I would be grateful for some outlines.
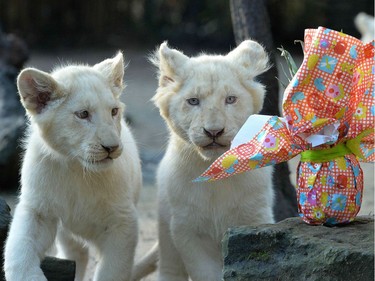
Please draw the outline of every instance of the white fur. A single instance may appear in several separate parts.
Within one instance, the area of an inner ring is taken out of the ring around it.
[[[193,281],[222,281],[222,264],[221,241],[224,233],[232,226],[273,223],[272,207],[273,203],[273,193],[271,185],[271,168],[264,168],[219,181],[207,183],[193,183],[192,180],[196,178],[219,156],[228,149],[231,141],[249,115],[259,112],[262,106],[264,94],[264,87],[254,80],[255,76],[265,71],[268,66],[267,56],[263,48],[254,41],[247,40],[225,56],[202,55],[198,57],[189,58],[177,50],[171,50],[164,42],[160,48],[155,63],[159,66],[160,72],[159,87],[154,99],[170,130],[170,139],[166,153],[160,164],[157,175],[157,182],[159,190],[159,281],[187,281],[189,276]],[[215,140],[226,147],[213,146],[209,149],[203,147],[213,141],[203,130],[214,132],[225,129]],[[199,105],[190,105],[187,101],[192,98],[199,98]],[[226,99],[231,96],[237,98],[236,103],[226,103]]]
[[[361,39],[364,43],[368,43],[373,40],[375,39],[375,21],[374,17],[365,13],[361,12],[355,17],[354,21],[355,25],[360,33],[361,33]]]
[[[72,65],[55,70],[50,74],[31,68],[23,70],[18,78],[18,86],[22,103],[26,109],[30,122],[29,134],[25,143],[26,150],[22,164],[20,202],[16,208],[5,249],[5,259],[4,268],[7,281],[41,281],[46,280],[40,268],[41,261],[57,235],[59,255],[76,261],[77,267],[76,280],[83,280],[88,258],[88,246],[93,246],[99,253],[99,262],[94,276],[95,281],[110,281],[130,280],[137,237],[137,221],[135,205],[141,185],[141,172],[137,149],[133,138],[122,117],[123,106],[119,99],[123,86],[122,78],[124,73],[123,57],[120,52],[115,58],[106,60],[92,67],[76,65]],[[81,118],[76,115],[85,110],[89,112],[88,118]]]

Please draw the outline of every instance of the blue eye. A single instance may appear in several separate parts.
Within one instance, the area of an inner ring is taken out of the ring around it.
[[[78,118],[83,119],[87,119],[89,116],[89,112],[86,110],[81,110],[83,111],[79,111],[75,112],[75,114]]]
[[[191,106],[196,106],[200,104],[200,102],[198,98],[190,98],[188,99],[187,100],[188,104],[193,105]]]
[[[111,114],[112,112],[112,116],[116,116],[118,114],[118,110],[120,109],[117,108],[113,108]]]
[[[237,101],[237,97],[233,96],[230,96],[226,97],[225,103],[228,104],[233,104]]]

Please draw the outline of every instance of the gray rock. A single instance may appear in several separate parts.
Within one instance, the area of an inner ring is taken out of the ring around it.
[[[76,264],[74,261],[61,259],[53,257],[47,257],[42,261],[41,266],[41,268],[44,274],[48,281],[74,281],[75,278]]]
[[[9,66],[5,67],[0,64],[0,139],[0,165],[6,165],[10,157],[17,147],[17,139],[21,136],[25,120],[24,116],[25,114],[24,110],[20,102],[15,83],[18,71],[14,68]]]
[[[19,100],[19,96],[17,92],[16,79],[19,72],[28,57],[28,51],[24,42],[20,39],[13,35],[6,35],[0,31],[0,169],[2,172],[0,175],[0,186],[3,188],[15,187],[17,185],[19,164],[19,155],[20,151],[19,144],[19,140],[23,133],[25,124],[25,112]]]
[[[5,279],[2,268],[3,262],[3,253],[4,243],[6,239],[8,230],[9,229],[9,225],[11,221],[10,207],[7,204],[1,197],[0,200],[0,265],[1,263],[0,270],[0,281],[5,281]]]
[[[7,234],[11,220],[10,208],[5,201],[1,197],[0,200],[0,260],[3,255],[3,241],[5,241],[7,236]]]
[[[299,218],[290,218],[273,225],[262,225],[254,227],[247,226],[232,228],[226,234],[223,240],[224,267],[223,274],[225,281],[264,280],[322,280],[326,281],[335,280],[374,280],[374,218],[369,216],[361,216],[348,225],[332,227],[307,225]]]

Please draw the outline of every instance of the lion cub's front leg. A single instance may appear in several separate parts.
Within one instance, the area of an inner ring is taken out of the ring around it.
[[[100,236],[96,242],[97,247],[99,252],[100,258],[94,277],[94,281],[127,281],[131,280],[132,271],[136,246],[137,242],[138,226],[135,208],[132,211],[126,215],[126,221],[122,218],[118,220],[118,224],[109,226],[105,233]]]
[[[76,264],[75,281],[83,281],[84,279],[89,257],[89,249],[82,242],[77,240],[70,231],[62,227],[57,231],[57,247],[59,255],[64,258],[70,260],[74,260]]]
[[[183,222],[186,220],[172,218],[171,225],[171,230],[175,246],[179,252],[184,263],[187,271],[191,279],[195,281],[218,281],[222,280],[222,272],[221,253],[219,247],[210,239],[201,235],[196,232],[186,224]]]
[[[40,261],[44,258],[44,254],[52,244],[56,235],[57,223],[57,219],[52,219],[42,214],[37,212],[30,207],[25,205],[21,202],[16,209],[9,233],[5,248],[4,261],[4,268],[5,276],[7,281],[47,281],[40,267]]]

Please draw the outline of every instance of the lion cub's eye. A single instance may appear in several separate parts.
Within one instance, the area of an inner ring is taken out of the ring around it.
[[[89,112],[86,110],[81,110],[83,111],[79,111],[75,112],[75,114],[78,118],[83,119],[87,119],[89,116]]]
[[[233,104],[237,101],[237,97],[233,96],[230,96],[226,97],[225,103],[228,104]]]
[[[117,108],[113,108],[111,114],[113,115],[111,116],[116,116],[118,114],[118,110],[120,109]]]
[[[195,106],[199,105],[200,102],[198,98],[190,98],[188,99],[187,100],[188,104],[189,104],[193,106]]]

